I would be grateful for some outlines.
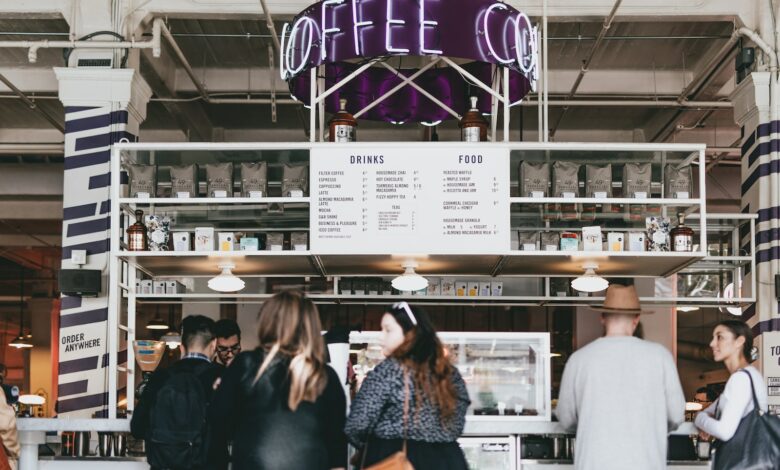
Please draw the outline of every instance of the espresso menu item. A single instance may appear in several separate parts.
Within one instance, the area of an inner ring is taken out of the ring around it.
[[[268,167],[266,162],[261,162],[257,163],[242,163],[240,168],[241,174],[241,197],[267,197],[267,190],[268,176],[267,178]]]
[[[198,169],[196,165],[192,164],[191,165],[173,166],[170,169],[171,185],[171,197],[184,197],[188,198],[197,197],[198,193]]]
[[[152,198],[156,197],[157,179],[157,168],[153,165],[142,165],[132,164],[127,166],[128,176],[129,176],[130,196],[134,198],[142,197]]]
[[[218,164],[206,164],[207,186],[208,197],[214,198],[223,197],[233,197],[233,163],[222,163]]]
[[[283,168],[282,193],[282,197],[304,197],[308,191],[308,177],[309,169],[307,165],[293,165],[285,164]]]
[[[549,193],[550,169],[548,163],[532,163],[524,161],[520,163],[519,172],[519,177],[520,197],[547,197]]]

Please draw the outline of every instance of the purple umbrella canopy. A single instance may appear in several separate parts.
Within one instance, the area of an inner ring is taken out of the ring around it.
[[[509,6],[492,0],[324,0],[310,6],[284,27],[282,37],[281,75],[287,80],[292,96],[305,102],[309,102],[309,68],[325,64],[326,87],[331,87],[358,68],[361,60],[394,56],[423,56],[438,55],[474,61],[462,66],[470,73],[485,83],[492,83],[495,65],[510,68],[509,92],[512,103],[520,100],[534,87],[537,73],[536,28],[532,26],[528,17]],[[468,110],[468,96],[477,96],[481,112],[490,112],[490,95],[464,78],[458,71],[450,67],[428,69],[413,81],[459,114]],[[365,119],[395,122],[433,122],[454,117],[408,84],[360,117]],[[325,108],[329,113],[338,111],[339,98],[347,98],[347,109],[355,113],[401,82],[404,78],[385,68],[371,67],[326,99]],[[406,68],[398,71],[405,76],[410,76],[418,70]]]

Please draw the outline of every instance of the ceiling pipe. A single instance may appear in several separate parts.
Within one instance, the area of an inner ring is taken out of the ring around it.
[[[64,154],[64,144],[52,143],[0,143],[0,154],[25,155],[33,155],[52,154],[59,155]]]
[[[581,69],[567,97],[570,101],[575,95],[585,75],[588,71],[591,62],[603,42],[604,38],[611,26],[613,20],[622,1],[623,0],[616,0],[611,11],[602,24],[602,28],[597,37],[594,44],[587,57],[583,62]],[[549,129],[549,138],[552,139],[566,114],[569,107],[564,107],[553,127]]]
[[[161,22],[159,27],[162,33],[162,35],[166,40],[174,52],[174,53],[190,79],[197,89],[202,99],[207,102],[210,102],[210,98],[207,91],[197,78],[191,66],[175,40],[167,26]]]
[[[269,30],[272,34],[272,39],[275,47],[277,51],[281,54],[281,48],[280,41],[277,34],[269,8],[268,8],[266,0],[260,0],[261,6],[266,19],[266,23]]]
[[[549,106],[563,106],[565,109],[569,107],[648,107],[681,108],[710,109],[733,108],[732,102],[726,101],[686,101],[680,102],[671,100],[576,100],[564,99],[566,100],[548,100]],[[537,106],[537,102],[531,102],[525,101],[521,103],[524,106]]]
[[[37,63],[37,53],[39,49],[57,48],[64,49],[152,49],[154,58],[159,58],[161,54],[160,43],[160,26],[162,23],[162,18],[155,18],[153,22],[153,28],[152,39],[148,41],[136,41],[131,39],[130,41],[97,41],[59,40],[51,41],[47,40],[29,41],[0,41],[0,48],[21,48],[28,49],[28,61],[31,63]]]
[[[2,74],[0,74],[0,81],[4,84],[14,93],[32,110],[38,113],[54,127],[64,134],[65,131],[64,126],[56,119],[47,112],[39,107],[32,101],[18,88]]]

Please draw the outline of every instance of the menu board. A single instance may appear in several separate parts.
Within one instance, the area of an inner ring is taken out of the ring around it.
[[[417,149],[350,145],[314,148],[311,153],[311,252],[319,254],[491,254],[508,252],[510,247],[509,173],[509,151],[501,148],[468,149],[421,147]]]

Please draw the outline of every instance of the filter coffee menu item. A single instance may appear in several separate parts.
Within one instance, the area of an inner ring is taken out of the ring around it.
[[[509,185],[509,154],[507,149],[435,148],[405,148],[357,146],[353,145],[313,149],[311,156],[312,196],[311,225],[311,251],[323,254],[381,254],[404,253],[441,254],[458,253],[462,254],[501,253],[509,251],[510,236]]]

